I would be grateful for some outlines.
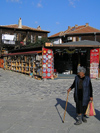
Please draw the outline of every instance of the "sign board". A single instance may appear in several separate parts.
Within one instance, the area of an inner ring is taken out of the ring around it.
[[[99,49],[94,49],[90,50],[90,78],[98,78],[99,72]]]
[[[53,43],[46,42],[48,43],[45,43],[45,46],[49,47],[47,46],[53,46]]]
[[[43,49],[42,53],[43,51],[42,58],[42,78],[53,78],[54,68],[54,58],[52,49],[49,49],[43,48]]]

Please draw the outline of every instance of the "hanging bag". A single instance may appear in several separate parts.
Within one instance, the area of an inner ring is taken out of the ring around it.
[[[93,101],[90,101],[89,103],[85,114],[89,116],[93,116],[96,115],[94,108],[94,104]]]

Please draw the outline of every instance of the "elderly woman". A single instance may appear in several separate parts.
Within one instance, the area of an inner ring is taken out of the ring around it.
[[[91,99],[92,102],[93,98],[93,93],[91,81],[89,77],[87,76],[85,76],[86,70],[84,67],[79,67],[78,74],[75,78],[75,79],[72,85],[67,91],[68,92],[69,92],[74,88],[75,88],[74,93],[74,99],[76,103],[76,112],[78,115],[78,119],[75,124],[75,125],[79,125],[82,124],[82,121],[86,123],[87,122],[85,114],[88,104]]]

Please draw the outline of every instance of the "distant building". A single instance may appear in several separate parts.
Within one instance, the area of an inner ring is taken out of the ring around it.
[[[66,31],[62,31],[53,35],[49,37],[48,38],[55,44],[59,44],[63,43],[72,42],[86,40],[96,41],[100,42],[100,30],[97,29],[90,26],[89,25],[87,22],[85,25],[80,26],[76,25],[72,27],[68,26],[68,29]]]
[[[21,17],[18,22],[18,24],[9,25],[5,25],[5,26],[0,25],[0,47],[3,48],[12,49],[17,45],[28,45],[30,43],[35,43],[37,39],[45,38],[49,37],[48,36],[49,31],[44,30],[43,31],[39,25],[37,28],[37,29],[30,27],[22,25],[22,22]]]

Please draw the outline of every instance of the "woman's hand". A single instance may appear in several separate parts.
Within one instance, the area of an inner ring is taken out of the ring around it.
[[[93,97],[90,97],[90,101],[93,101]]]
[[[70,87],[67,91],[68,94],[71,90],[71,89]]]

